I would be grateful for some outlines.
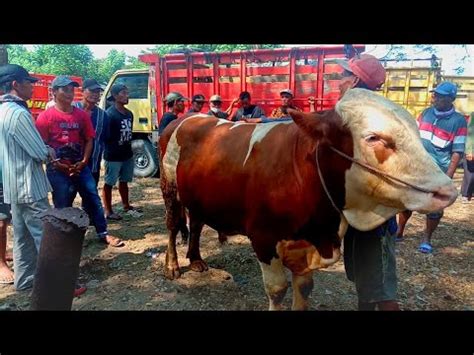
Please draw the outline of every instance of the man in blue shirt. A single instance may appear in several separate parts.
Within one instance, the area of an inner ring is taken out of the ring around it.
[[[83,92],[83,97],[82,101],[74,103],[75,106],[83,110],[90,115],[93,127],[96,133],[93,143],[93,148],[88,165],[97,186],[99,181],[102,158],[106,139],[106,129],[108,126],[108,116],[106,112],[97,106],[100,99],[100,95],[103,90],[99,83],[94,79],[88,79],[83,82],[82,88]]]

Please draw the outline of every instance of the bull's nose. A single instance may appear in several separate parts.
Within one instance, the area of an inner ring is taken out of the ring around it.
[[[458,192],[453,183],[446,185],[438,189],[432,197],[438,200],[444,205],[445,205],[444,208],[450,206],[456,199],[458,195]]]

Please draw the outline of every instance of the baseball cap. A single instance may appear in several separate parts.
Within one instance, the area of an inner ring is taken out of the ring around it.
[[[87,89],[91,90],[95,90],[99,89],[103,91],[103,89],[101,85],[94,79],[88,79],[84,80],[82,87],[83,90]]]
[[[127,86],[123,84],[114,84],[111,88],[109,96],[107,98],[108,101],[115,101],[114,95],[118,95],[122,90],[128,90]]]
[[[362,55],[354,57],[348,61],[341,59],[337,59],[334,61],[343,68],[348,71],[352,73],[360,79],[366,84],[368,88],[374,90],[380,87],[385,81],[386,72],[383,66],[377,58],[369,54],[362,54]]]
[[[222,100],[221,96],[217,95],[213,95],[212,97],[211,95],[210,102],[222,102]]]
[[[191,102],[205,102],[205,97],[203,95],[199,94],[193,96]]]
[[[61,87],[64,87],[70,85],[74,85],[72,86],[77,87],[81,86],[77,82],[73,80],[68,76],[64,75],[60,75],[55,78],[51,84],[51,86],[53,89]]]
[[[175,92],[171,92],[165,97],[165,101],[168,103],[173,102],[179,100],[190,100],[179,93]]]
[[[284,94],[285,93],[291,95],[293,98],[293,94],[292,90],[288,89],[283,89],[285,90],[280,91],[280,95]]]
[[[453,98],[456,98],[457,92],[457,88],[456,84],[453,83],[448,81],[446,81],[441,83],[434,89],[430,91],[433,92],[437,93],[441,95],[449,96]]]
[[[21,66],[14,64],[9,64],[0,66],[0,83],[3,83],[15,80],[16,81],[27,80],[31,82],[35,82],[39,79],[30,76],[27,70]]]

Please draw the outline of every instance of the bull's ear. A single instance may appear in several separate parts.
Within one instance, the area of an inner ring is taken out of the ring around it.
[[[327,130],[327,124],[321,118],[323,117],[317,113],[306,113],[291,109],[288,109],[288,113],[290,114],[294,121],[300,128],[308,134],[316,138],[319,138],[325,135],[325,133]]]

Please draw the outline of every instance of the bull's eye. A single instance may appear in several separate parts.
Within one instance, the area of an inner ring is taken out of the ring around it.
[[[366,135],[365,139],[367,143],[374,143],[379,141],[380,139],[380,137],[374,134],[371,134],[367,136]]]

